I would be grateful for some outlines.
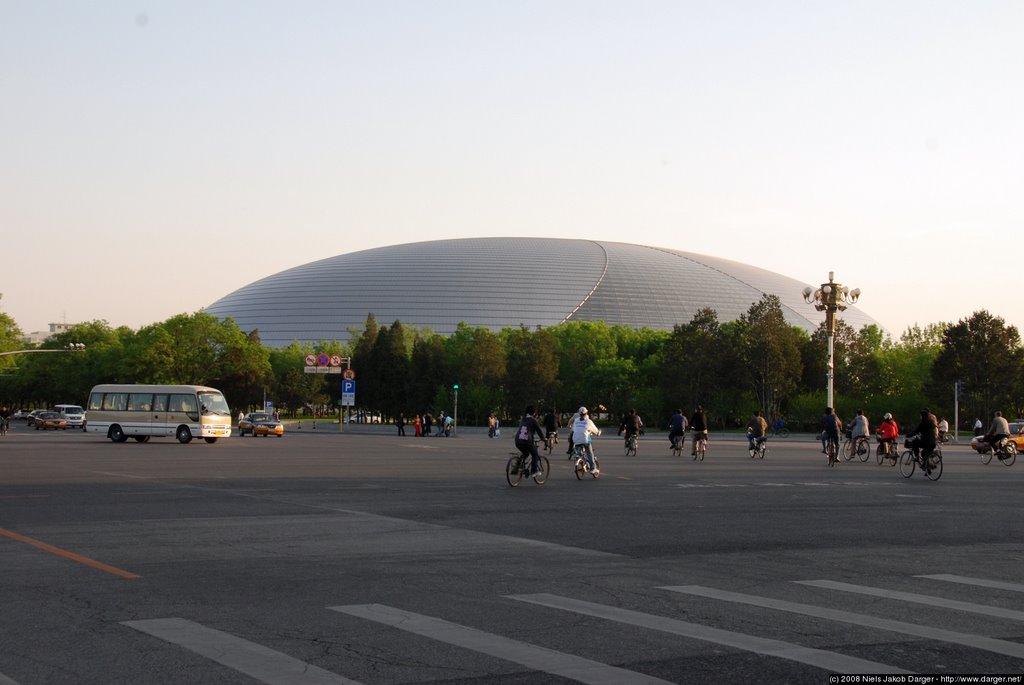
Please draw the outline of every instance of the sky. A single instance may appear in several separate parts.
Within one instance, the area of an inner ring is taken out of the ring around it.
[[[385,245],[461,237],[534,236],[623,241],[746,261],[817,287],[829,277],[863,291],[858,305],[897,338],[909,326],[958,321],[983,308],[1024,332],[1024,311],[1013,294],[1022,267],[1011,246],[1024,232],[1024,2],[989,0],[778,1],[426,0],[348,2],[0,0],[0,307],[26,334],[56,322],[104,321],[136,328],[200,309],[255,280],[310,261]]]

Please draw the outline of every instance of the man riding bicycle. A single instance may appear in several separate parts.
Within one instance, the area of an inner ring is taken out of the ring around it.
[[[551,440],[553,435],[556,442],[557,440],[558,429],[560,426],[560,421],[553,409],[547,412],[544,417],[545,441]]]
[[[572,441],[574,445],[580,447],[591,471],[594,476],[599,475],[599,471],[596,467],[593,450],[591,442],[591,436],[599,436],[601,432],[589,417],[587,408],[581,405],[572,425]]]
[[[670,449],[674,449],[675,445],[675,438],[680,437],[680,447],[682,447],[683,441],[688,423],[687,419],[681,409],[677,409],[675,414],[671,417],[669,425],[669,433],[668,437],[670,442]]]
[[[630,409],[620,425],[618,433],[621,434],[625,433],[625,442],[628,448],[632,436],[634,438],[643,432],[643,423],[640,417],[637,413],[635,409]]]
[[[858,409],[854,418],[851,424],[850,436],[851,440],[851,449],[856,451],[860,440],[867,442],[870,435],[869,422],[862,409]]]
[[[540,466],[540,456],[533,438],[534,434],[540,439],[544,439],[544,433],[536,418],[536,411],[533,405],[528,405],[525,409],[520,425],[515,438],[515,444],[525,459],[527,454],[531,456],[530,471],[526,478],[532,478],[543,473]]]
[[[760,414],[759,410],[755,410],[751,419],[747,425],[747,433],[750,450],[754,450],[758,446],[766,441],[767,426],[767,422]]]
[[[914,432],[905,442],[905,446],[913,450],[916,456],[920,450],[925,460],[923,464],[927,471],[931,465],[931,457],[936,448],[938,436],[938,423],[935,416],[926,408],[921,411],[921,420]]]
[[[690,419],[689,426],[693,433],[693,444],[692,455],[696,456],[697,443],[702,440],[707,440],[708,436],[708,428],[706,416],[702,406],[698,405]]]
[[[840,431],[842,423],[838,416],[834,412],[833,407],[826,407],[824,415],[821,420],[822,436],[822,452],[827,454],[827,444],[832,441],[838,449]]]
[[[995,411],[992,421],[983,439],[991,448],[994,452],[999,443],[1008,438],[1010,433],[1009,425],[1007,421],[1002,415],[1000,411]]]

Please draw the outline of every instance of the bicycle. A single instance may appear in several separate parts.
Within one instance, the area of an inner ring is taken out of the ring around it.
[[[1016,444],[1011,440],[1007,438],[996,444],[995,449],[987,442],[979,453],[982,463],[986,465],[990,463],[994,454],[1000,462],[1005,466],[1010,466],[1015,462],[1017,451]]]
[[[598,478],[600,474],[600,468],[598,459],[591,444],[591,449],[594,465],[592,470],[586,459],[584,445],[574,445],[574,455],[575,459],[574,466],[574,472],[577,479],[581,481],[588,472],[594,478]]]
[[[936,481],[941,477],[943,468],[941,448],[937,445],[930,455],[926,458],[920,448],[907,448],[903,453],[900,459],[900,471],[904,478],[909,478],[914,474],[915,466],[919,466],[929,480]]]
[[[750,457],[753,458],[764,459],[767,449],[767,435],[757,438],[753,438],[753,446],[748,449]],[[751,438],[751,432],[748,431],[747,436],[749,441]]]
[[[544,443],[544,450],[549,454],[553,451],[554,446],[558,444],[558,435],[557,431],[551,431],[546,437]]]
[[[707,437],[707,431],[703,431],[698,434],[696,431],[693,437],[693,447],[692,456],[693,460],[703,461],[706,451],[708,438]]]
[[[637,434],[633,433],[626,436],[625,441],[625,456],[636,456],[637,452],[638,439]]]
[[[771,433],[773,437],[777,437],[786,438],[790,436],[790,430],[784,426],[780,428],[772,428]]]
[[[685,434],[674,436],[672,440],[672,450],[673,456],[679,457],[682,455],[685,438]]]
[[[876,456],[878,465],[882,465],[887,459],[890,463],[889,466],[895,466],[899,459],[899,454],[895,443],[890,443],[879,441],[876,451]]]
[[[863,462],[867,461],[869,457],[869,438],[866,436],[859,436],[856,438],[847,437],[843,445],[843,456],[846,461],[851,461],[856,455]]]
[[[529,452],[525,453],[519,451],[512,452],[506,466],[506,477],[508,484],[512,487],[517,487],[524,476],[529,473],[531,456]],[[534,482],[539,486],[544,484],[550,471],[550,462],[546,456],[540,455],[538,460],[541,470],[533,478]]]
[[[828,459],[828,466],[833,467],[839,460],[839,446],[838,437],[832,437],[830,436],[826,438],[825,449]]]

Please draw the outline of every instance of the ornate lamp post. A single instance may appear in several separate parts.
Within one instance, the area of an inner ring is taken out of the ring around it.
[[[19,350],[4,352],[0,352],[0,356],[35,353],[53,353],[76,352],[81,352],[86,349],[86,345],[82,343],[70,343],[59,349],[35,349]]]
[[[813,304],[817,310],[825,312],[828,337],[827,376],[827,405],[834,408],[834,341],[836,329],[836,314],[846,309],[847,305],[857,302],[861,293],[859,288],[851,290],[847,287],[834,281],[834,272],[829,272],[829,281],[816,289],[809,286],[802,291],[805,302]]]

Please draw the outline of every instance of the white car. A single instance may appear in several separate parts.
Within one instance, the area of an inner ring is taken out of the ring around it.
[[[54,411],[59,412],[67,422],[68,428],[80,428],[84,429],[86,424],[86,412],[81,406],[68,404],[59,404],[54,406]]]

